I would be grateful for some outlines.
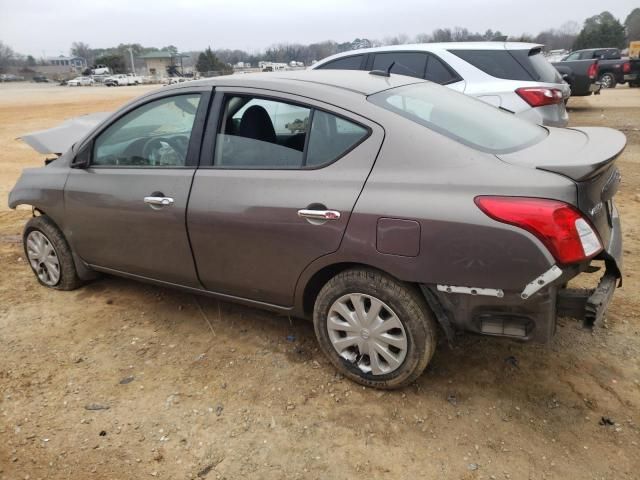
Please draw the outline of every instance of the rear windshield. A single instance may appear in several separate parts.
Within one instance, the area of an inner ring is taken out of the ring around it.
[[[475,67],[492,76],[503,79],[531,81],[532,79],[529,73],[507,50],[450,50],[450,52],[461,58]]]
[[[497,78],[512,80],[537,81],[548,83],[561,83],[561,78],[556,70],[546,59],[543,55],[540,48],[536,48],[529,50],[449,50],[454,54],[486,73]]]
[[[368,97],[369,101],[383,108],[475,149],[495,154],[508,153],[523,149],[540,141],[547,136],[547,130],[483,102],[446,88],[429,83],[420,83],[386,90]]]

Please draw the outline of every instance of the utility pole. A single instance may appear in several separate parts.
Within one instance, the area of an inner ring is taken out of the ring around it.
[[[136,75],[134,60],[132,48],[128,46],[128,50],[130,54],[131,68],[133,75]]]

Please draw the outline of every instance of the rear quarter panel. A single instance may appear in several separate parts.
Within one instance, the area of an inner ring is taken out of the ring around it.
[[[572,182],[558,175],[532,169],[508,165],[493,155],[478,152],[411,122],[400,119],[389,118],[382,150],[353,212],[339,251],[314,262],[303,275],[301,284],[326,265],[343,262],[359,263],[380,269],[404,281],[431,284],[444,284],[521,291],[525,285],[552,266],[555,260],[537,238],[525,231],[490,219],[473,203],[476,195],[504,195],[546,197],[576,203],[576,190]],[[378,220],[383,217],[417,221],[420,226],[420,243],[418,256],[410,256],[382,253],[376,248]]]

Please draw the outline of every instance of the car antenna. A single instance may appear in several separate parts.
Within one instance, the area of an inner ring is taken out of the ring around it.
[[[391,70],[395,64],[394,60],[389,66],[386,71],[382,70],[373,70],[369,72],[372,75],[382,76],[386,77],[390,77]]]

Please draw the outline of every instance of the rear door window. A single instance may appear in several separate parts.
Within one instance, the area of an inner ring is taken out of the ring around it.
[[[350,70],[360,70],[362,66],[364,55],[355,55],[353,56],[343,57],[332,61],[322,65],[317,68],[319,69],[327,69]]]
[[[429,55],[426,71],[425,79],[443,85],[462,80],[459,76],[450,70],[439,58],[434,55]]]
[[[223,168],[244,169],[298,169],[324,166],[336,160],[356,146],[368,136],[369,130],[355,123],[330,113],[293,103],[259,97],[243,96],[228,96],[226,100],[217,136],[214,157],[214,166]]]
[[[531,81],[531,76],[523,66],[506,50],[450,50],[450,52],[491,76],[503,79]]]
[[[391,73],[393,73],[420,78],[424,78],[427,59],[427,54],[418,52],[385,52],[375,54],[373,65],[373,70],[381,70],[386,71],[393,62]]]
[[[357,124],[323,111],[314,111],[307,154],[305,163],[307,167],[314,167],[330,163],[337,159],[353,148],[363,140],[368,134],[368,130]]]

